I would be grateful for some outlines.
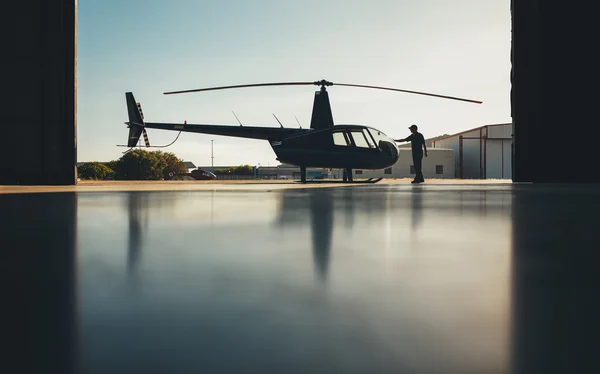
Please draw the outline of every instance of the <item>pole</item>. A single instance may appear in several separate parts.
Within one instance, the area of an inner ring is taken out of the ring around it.
[[[214,172],[214,163],[213,148],[213,144],[214,140],[211,140],[211,167],[213,170]]]

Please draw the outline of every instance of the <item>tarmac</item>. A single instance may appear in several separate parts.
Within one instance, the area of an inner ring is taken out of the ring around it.
[[[94,181],[86,180],[80,181],[74,186],[0,186],[0,194],[17,193],[64,192],[114,192],[137,191],[232,191],[255,190],[276,190],[296,188],[319,188],[347,186],[345,187],[364,185],[367,179],[358,179],[353,183],[349,183],[338,180],[313,180],[304,184],[294,180],[238,180],[174,181]],[[497,179],[478,180],[474,179],[429,179],[423,185],[488,185],[511,184],[511,180]],[[401,179],[383,179],[375,184],[379,185],[411,185],[411,178]]]
[[[597,373],[598,269],[600,188],[596,185],[534,185],[497,181],[431,180],[416,186],[405,180],[384,180],[376,184],[300,183],[285,181],[249,182],[83,182],[71,187],[37,186],[0,187],[0,235],[5,256],[3,272],[9,286],[5,337],[11,343],[3,365],[14,359],[18,372],[101,373]]]

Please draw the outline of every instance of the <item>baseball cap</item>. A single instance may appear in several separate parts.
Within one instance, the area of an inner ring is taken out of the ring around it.
[[[413,124],[413,125],[410,126],[409,129],[415,129],[415,130],[419,128],[417,126]]]

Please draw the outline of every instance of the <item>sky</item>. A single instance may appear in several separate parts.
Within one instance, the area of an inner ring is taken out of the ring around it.
[[[168,91],[253,83],[327,80],[336,83],[371,85],[434,93],[484,101],[479,104],[390,91],[336,86],[328,87],[334,120],[338,124],[360,124],[375,127],[395,139],[409,135],[408,125],[416,124],[426,138],[449,134],[488,124],[510,123],[510,3],[504,0],[294,0],[153,0],[88,0],[78,2],[78,40],[77,51],[78,161],[108,161],[118,159],[127,148],[116,146],[127,141],[125,92],[132,92],[142,107],[145,121],[239,125],[233,113],[247,126],[280,127],[273,114],[287,127],[309,126],[316,86],[294,86],[247,88],[171,95],[163,95]],[[268,141],[189,133],[182,133],[177,141],[169,148],[149,148],[173,153],[184,160],[205,166],[211,165],[211,139],[214,165],[278,165]],[[167,145],[176,138],[178,132],[148,129],[150,145]]]

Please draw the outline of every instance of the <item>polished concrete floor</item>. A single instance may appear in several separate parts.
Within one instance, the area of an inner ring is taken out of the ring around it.
[[[544,186],[500,184],[496,185],[362,185],[315,188],[186,191],[88,192],[0,194],[0,234],[4,254],[3,271],[13,302],[6,303],[9,350],[4,352],[19,368],[9,372],[107,373],[598,373],[598,329],[598,252],[600,248],[600,186]]]

